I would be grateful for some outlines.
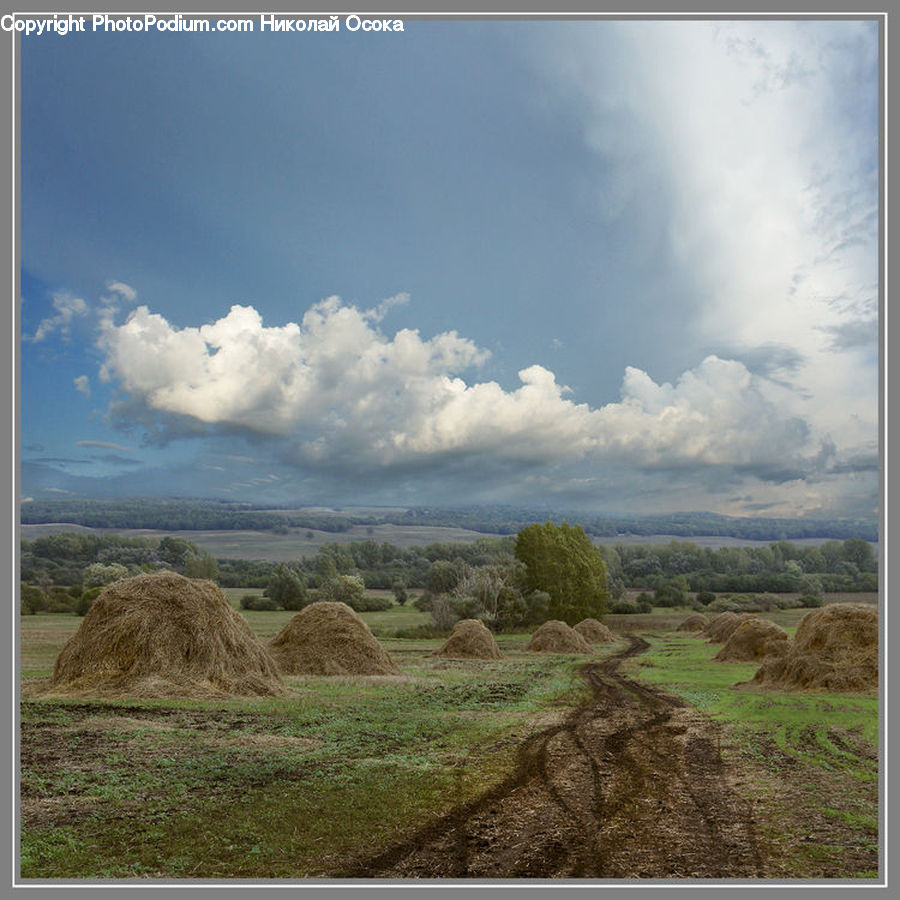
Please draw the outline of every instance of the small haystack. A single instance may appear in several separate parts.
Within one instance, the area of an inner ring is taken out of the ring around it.
[[[787,651],[789,638],[787,632],[771,621],[755,616],[751,616],[739,624],[714,659],[721,661],[758,661],[771,657],[783,656]]]
[[[696,632],[703,631],[709,626],[709,620],[706,615],[697,612],[688,616],[675,630],[679,632]]]
[[[592,648],[581,634],[564,622],[556,620],[551,620],[546,622],[537,629],[525,649],[529,651],[559,653],[588,654],[592,652]]]
[[[616,637],[609,628],[598,620],[593,618],[588,618],[583,620],[574,626],[574,630],[580,634],[588,643],[596,644],[601,643],[610,643],[615,641]]]
[[[724,612],[712,619],[703,633],[707,638],[707,643],[725,643],[737,627],[745,620],[749,617],[750,613],[736,613],[729,611]]]
[[[442,658],[463,659],[500,659],[504,656],[499,649],[492,633],[479,619],[464,619],[456,623],[448,639],[444,644],[434,655]]]
[[[271,657],[240,614],[230,607],[219,588],[210,581],[189,579],[172,572],[159,572],[121,580],[108,585],[93,602],[79,628],[59,653],[46,693],[80,696],[119,697],[171,697],[266,696],[284,694],[284,684]]]
[[[876,690],[878,685],[878,627],[876,607],[863,604],[834,604],[810,611],[802,619],[785,655],[763,663],[748,686],[759,686],[785,690],[824,690],[838,692],[867,692]]]
[[[306,607],[289,621],[269,645],[269,649],[281,672],[287,674],[345,675],[400,675],[400,670],[374,636],[365,623],[348,605],[340,602],[316,602]]]

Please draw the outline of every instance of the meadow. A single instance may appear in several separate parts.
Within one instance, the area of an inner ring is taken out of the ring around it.
[[[586,657],[525,653],[528,634],[498,635],[505,660],[449,661],[431,655],[442,641],[390,637],[394,632],[429,620],[414,608],[396,606],[384,612],[361,614],[403,671],[401,676],[341,677],[287,676],[289,695],[283,698],[186,701],[91,701],[24,699],[21,709],[21,869],[23,878],[340,878],[366,857],[408,839],[430,821],[471,803],[511,775],[524,742],[571,713],[591,696],[582,672]],[[739,788],[753,809],[771,878],[873,878],[878,868],[878,700],[875,696],[746,691],[732,686],[753,676],[754,665],[715,662],[717,646],[673,630],[688,609],[659,609],[645,616],[608,616],[606,621],[617,633],[639,632],[650,648],[622,664],[622,672],[681,699],[723,730],[719,752],[740,771]],[[43,614],[21,617],[21,674],[26,681],[47,676],[61,647],[82,621],[74,615]],[[254,632],[265,640],[294,615],[284,611],[242,611]],[[791,632],[805,610],[784,610],[770,614]],[[602,660],[625,645],[601,645],[590,660]],[[234,607],[245,591],[227,590]]]

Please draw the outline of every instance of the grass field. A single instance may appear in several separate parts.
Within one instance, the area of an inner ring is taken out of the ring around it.
[[[22,703],[22,729],[32,753],[25,753],[22,772],[22,810],[27,823],[22,836],[22,876],[52,878],[155,876],[190,877],[307,877],[325,874],[356,851],[367,852],[415,828],[430,817],[474,797],[509,772],[519,740],[583,690],[573,657],[527,655],[514,649],[524,638],[505,642],[511,656],[500,662],[446,662],[429,657],[439,641],[385,642],[403,669],[403,676],[359,678],[287,677],[292,696],[274,701],[91,703],[38,701]],[[49,644],[58,644],[71,629],[57,616],[49,629],[28,629],[23,644],[24,673],[41,674],[50,663]],[[247,616],[260,634],[269,629]]]
[[[733,753],[754,765],[758,777],[745,786],[748,798],[757,801],[771,793],[770,776],[789,777],[792,786],[788,796],[771,802],[770,815],[763,825],[776,845],[793,845],[787,875],[803,878],[817,857],[848,855],[847,877],[875,877],[875,870],[854,870],[852,855],[874,850],[878,837],[878,743],[879,702],[876,696],[856,694],[798,693],[734,687],[750,680],[758,667],[752,663],[719,662],[713,659],[721,645],[708,643],[694,635],[668,633],[647,636],[653,645],[650,652],[628,662],[622,669],[677,695],[727,727]]]
[[[586,693],[579,670],[585,658],[524,653],[527,634],[499,636],[504,661],[444,661],[430,655],[441,641],[390,638],[395,629],[428,621],[427,614],[396,606],[387,612],[362,614],[404,672],[402,676],[359,678],[287,677],[290,697],[268,700],[100,702],[29,700],[22,703],[22,875],[27,878],[306,878],[340,872],[357,853],[370,853],[405,837],[430,818],[475,797],[509,773],[522,737],[556,720]],[[650,616],[607,616],[612,628],[644,633],[652,645],[649,652],[626,663],[622,669],[678,695],[725,727],[725,753],[743,761],[751,775],[743,787],[749,802],[763,803],[766,813],[759,826],[767,842],[784,854],[783,877],[806,878],[823,856],[841,862],[848,877],[873,877],[870,861],[878,839],[878,702],[874,696],[737,691],[732,685],[751,678],[755,666],[713,661],[718,646],[672,631],[688,610],[657,610]],[[62,645],[83,620],[73,615],[42,614],[21,618],[21,671],[25,680],[47,676]],[[252,629],[264,640],[277,633],[293,612],[244,612]],[[770,616],[792,630],[805,610],[790,610]],[[229,598],[237,606],[242,590]]]

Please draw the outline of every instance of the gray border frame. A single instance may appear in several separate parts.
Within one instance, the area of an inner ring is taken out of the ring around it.
[[[880,544],[881,662],[882,666],[880,756],[881,763],[880,848],[880,878],[873,884],[842,882],[639,882],[628,884],[608,882],[583,883],[532,881],[418,883],[382,881],[181,882],[136,882],[126,881],[28,882],[16,884],[18,865],[17,802],[19,630],[17,624],[19,517],[19,321],[20,261],[18,239],[19,205],[18,40],[14,35],[0,34],[2,82],[0,116],[10,126],[0,157],[8,176],[0,180],[9,218],[4,220],[11,231],[6,242],[11,290],[9,390],[3,394],[7,419],[12,425],[9,446],[10,481],[3,486],[12,516],[4,525],[9,529],[9,567],[12,616],[10,657],[13,690],[4,696],[9,703],[10,740],[2,742],[2,758],[14,775],[3,786],[9,793],[11,816],[2,820],[10,829],[9,877],[0,878],[0,898],[27,890],[31,896],[54,897],[59,889],[100,889],[102,898],[137,889],[146,897],[210,887],[244,892],[269,887],[310,891],[328,898],[363,888],[412,890],[445,898],[461,896],[462,891],[516,888],[527,890],[529,897],[575,889],[613,890],[631,898],[649,895],[659,888],[714,888],[720,891],[782,892],[800,888],[822,888],[846,897],[871,889],[887,889],[891,841],[888,811],[891,799],[886,766],[889,740],[886,698],[889,677],[886,644],[888,629],[889,560],[891,547],[887,458],[889,444],[888,365],[889,329],[887,296],[889,240],[888,209],[891,196],[887,168],[889,89],[888,24],[893,0],[881,7],[854,11],[834,0],[794,0],[789,9],[775,2],[740,3],[736,0],[695,0],[685,11],[664,0],[631,5],[627,2],[568,0],[560,11],[547,13],[547,3],[495,1],[487,12],[470,1],[464,5],[442,3],[429,10],[432,0],[418,3],[401,0],[383,4],[368,0],[346,4],[270,1],[263,11],[314,14],[391,13],[404,18],[478,19],[567,18],[796,18],[818,17],[875,18],[880,21],[882,102],[881,107],[880,178],[881,209],[879,319],[879,387],[881,479]],[[67,1],[54,7],[54,12],[176,12],[171,5],[154,2],[139,4],[126,1],[113,4],[102,3],[88,8]],[[259,15],[235,0],[216,3],[200,0],[181,12]],[[48,11],[27,1],[23,5],[1,11],[36,15]]]

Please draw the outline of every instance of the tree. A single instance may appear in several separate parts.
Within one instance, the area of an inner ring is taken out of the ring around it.
[[[118,563],[114,563],[107,565],[100,563],[93,563],[84,569],[83,578],[83,587],[87,589],[100,586],[101,587],[129,576],[129,571],[127,567]]]
[[[218,577],[218,566],[214,557],[209,552],[205,552],[201,555],[190,553],[185,557],[184,566],[184,573],[186,577],[216,581]]]
[[[551,597],[547,615],[573,625],[587,617],[603,618],[609,598],[607,586],[606,567],[601,555],[580,526],[558,525],[548,522],[543,525],[534,524],[518,532],[515,545],[515,557],[525,565],[525,591],[545,590]]]
[[[307,599],[305,578],[295,570],[284,564],[280,564],[276,568],[269,581],[265,591],[265,595],[286,610],[300,610],[306,605]]]
[[[339,575],[323,583],[319,588],[320,600],[345,603],[353,609],[358,611],[363,607],[366,594],[364,581],[360,576],[348,575]]]

